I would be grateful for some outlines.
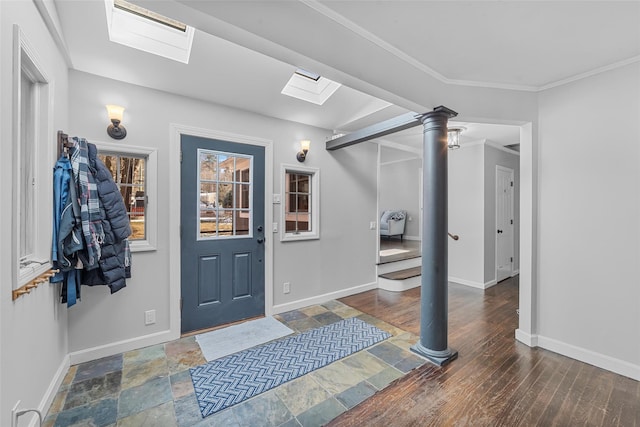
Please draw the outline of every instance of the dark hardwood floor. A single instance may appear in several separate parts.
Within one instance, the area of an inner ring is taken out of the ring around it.
[[[493,426],[640,426],[640,382],[577,361],[542,349],[530,348],[515,340],[514,332],[517,327],[518,281],[515,277],[485,291],[454,284],[449,284],[449,346],[459,351],[459,358],[443,368],[428,364],[419,367],[331,422],[329,426],[433,426],[456,425]],[[420,287],[401,293],[375,290],[344,298],[340,301],[403,329],[419,335],[419,311]]]

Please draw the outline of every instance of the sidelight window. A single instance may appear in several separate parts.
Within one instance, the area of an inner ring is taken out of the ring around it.
[[[305,167],[285,167],[283,169],[283,187],[282,191],[283,197],[282,215],[283,233],[280,240],[302,240],[319,238],[319,170]]]

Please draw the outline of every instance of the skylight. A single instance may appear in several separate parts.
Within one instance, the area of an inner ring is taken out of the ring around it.
[[[320,76],[318,74],[301,69],[297,69],[287,83],[281,92],[282,94],[286,95],[309,102],[319,105],[323,105],[326,100],[341,86],[341,84]]]
[[[156,13],[123,0],[105,0],[108,31],[110,41],[180,62],[188,64],[195,29],[183,23]]]
[[[184,23],[164,16],[144,8],[123,0],[114,0],[114,7],[140,16],[165,25],[178,30],[185,32],[187,27]]]

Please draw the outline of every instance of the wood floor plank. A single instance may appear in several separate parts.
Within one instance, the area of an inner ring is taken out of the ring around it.
[[[518,282],[516,276],[484,291],[454,284],[449,285],[449,345],[459,351],[459,357],[447,366],[440,367],[427,363],[395,381],[386,388],[332,421],[329,426],[434,426],[451,425],[504,426],[563,425],[640,426],[640,382],[537,348],[530,348],[514,339],[514,332],[518,325]],[[346,304],[397,327],[419,336],[420,287],[399,293],[380,290],[370,291],[340,299]]]

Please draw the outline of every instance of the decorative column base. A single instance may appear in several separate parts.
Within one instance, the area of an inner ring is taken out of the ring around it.
[[[415,353],[421,356],[426,358],[433,363],[439,366],[444,366],[454,360],[458,357],[458,351],[448,348],[443,351],[438,351],[432,350],[425,348],[419,341],[415,345],[411,346],[410,350]]]

